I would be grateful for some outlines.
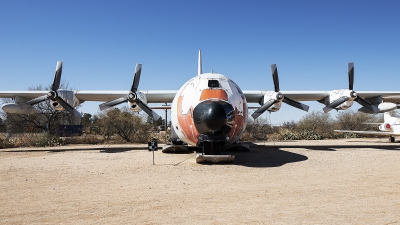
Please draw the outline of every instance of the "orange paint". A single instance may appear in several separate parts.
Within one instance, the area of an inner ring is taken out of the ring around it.
[[[225,91],[221,89],[204,89],[201,94],[200,98],[200,102],[201,101],[209,99],[219,99],[223,100],[228,101],[228,99],[227,95]]]
[[[177,104],[178,111],[178,122],[183,134],[192,142],[196,144],[197,143],[199,134],[194,124],[192,112],[193,112],[193,107],[190,108],[188,112],[186,112],[182,113],[182,106],[183,96],[179,96]]]

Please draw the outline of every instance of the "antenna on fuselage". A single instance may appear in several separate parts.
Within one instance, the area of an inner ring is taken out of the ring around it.
[[[198,75],[201,75],[202,73],[202,63],[201,54],[201,50],[199,50],[198,55]]]

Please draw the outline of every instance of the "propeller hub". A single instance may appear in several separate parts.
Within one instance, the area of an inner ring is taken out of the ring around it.
[[[284,97],[282,93],[278,92],[276,96],[277,101],[278,100],[282,100]]]
[[[50,91],[47,95],[49,99],[53,100],[54,101],[58,100],[57,99],[57,92],[55,91]]]
[[[136,101],[137,97],[137,95],[135,93],[131,92],[128,94],[128,101],[132,102],[132,103]]]
[[[352,98],[356,98],[358,96],[356,92],[352,91],[350,94],[350,95]]]

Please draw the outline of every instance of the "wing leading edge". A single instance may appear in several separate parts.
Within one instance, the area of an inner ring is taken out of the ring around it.
[[[400,134],[396,134],[393,132],[376,131],[361,131],[345,130],[334,130],[335,132],[350,133],[368,134],[375,135],[383,135],[385,136],[400,135]]]

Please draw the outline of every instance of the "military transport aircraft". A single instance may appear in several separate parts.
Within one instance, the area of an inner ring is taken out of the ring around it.
[[[393,136],[400,136],[400,118],[394,117],[389,114],[389,113],[385,112],[384,115],[384,122],[382,123],[367,123],[370,124],[375,124],[380,126],[378,127],[380,131],[364,131],[344,130],[334,130],[335,132],[354,133],[364,134],[379,135],[389,136],[389,141],[391,142],[395,142],[395,137]]]
[[[251,115],[255,119],[266,111],[273,112],[280,110],[282,102],[301,110],[308,111],[310,107],[299,101],[317,101],[325,105],[324,112],[328,112],[333,109],[344,110],[352,106],[354,100],[363,106],[359,111],[367,113],[379,113],[389,111],[397,108],[397,104],[400,100],[400,92],[374,91],[355,92],[353,88],[354,78],[354,64],[349,62],[348,67],[349,88],[330,91],[281,91],[279,83],[277,68],[275,64],[271,65],[271,69],[274,87],[272,90],[241,90],[239,86],[227,76],[216,73],[202,73],[201,53],[199,50],[198,61],[198,74],[187,82],[178,90],[138,90],[139,82],[142,68],[142,64],[137,64],[132,83],[130,89],[119,91],[76,91],[59,89],[62,69],[62,62],[57,62],[55,75],[50,91],[0,91],[0,98],[13,98],[15,102],[2,105],[2,109],[8,113],[30,114],[36,111],[34,105],[43,101],[51,101],[53,107],[57,110],[66,110],[77,117],[81,117],[79,113],[74,107],[86,101],[96,101],[105,102],[99,105],[100,109],[104,110],[122,103],[127,103],[132,111],[143,111],[152,118],[157,120],[159,117],[147,103],[171,103],[171,136],[172,144],[163,149],[167,152],[190,145],[202,147],[202,157],[210,155],[220,155],[222,150],[235,146],[245,130],[248,117],[248,103],[259,103],[260,107]]]

